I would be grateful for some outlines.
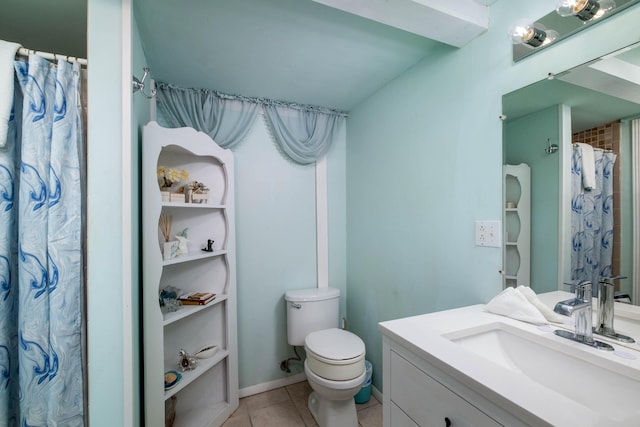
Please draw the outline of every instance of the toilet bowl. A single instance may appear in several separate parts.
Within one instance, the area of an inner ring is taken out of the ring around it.
[[[364,362],[365,350],[364,344],[360,338],[348,331],[333,328],[310,333],[305,339],[305,348],[307,355],[304,366],[307,379],[313,391],[309,397],[308,406],[311,413],[320,427],[357,427],[358,423],[354,399],[366,377],[366,371]]]

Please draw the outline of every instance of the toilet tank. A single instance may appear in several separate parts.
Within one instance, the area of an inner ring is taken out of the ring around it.
[[[309,333],[320,330],[335,328],[339,327],[339,301],[340,293],[338,289],[334,288],[307,288],[309,289],[290,290],[285,293],[285,297],[287,309],[287,336],[289,345],[296,346],[303,346],[305,338]]]

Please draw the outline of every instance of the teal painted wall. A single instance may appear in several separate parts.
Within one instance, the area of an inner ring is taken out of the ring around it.
[[[541,16],[555,8],[555,0],[535,2],[495,2],[491,8],[490,30],[461,49],[441,48],[352,110],[348,121],[347,146],[347,310],[352,330],[364,339],[368,355],[374,366],[373,384],[381,390],[381,337],[376,324],[380,321],[487,301],[501,290],[501,249],[474,246],[474,220],[501,218],[502,168],[502,123],[499,119],[502,95],[546,77],[549,72],[557,73],[638,40],[640,9],[636,6],[516,64],[511,61],[511,45],[507,35],[510,24],[523,16]]]
[[[546,155],[547,139],[553,144],[560,144],[560,109],[558,105],[505,123],[504,142],[505,148],[505,160],[507,164],[527,163],[531,169],[531,288],[537,293],[553,291],[558,289],[558,259],[559,207],[560,152]]]

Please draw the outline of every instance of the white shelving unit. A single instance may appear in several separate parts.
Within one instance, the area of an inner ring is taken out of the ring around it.
[[[503,221],[504,226],[503,239],[503,287],[513,287],[521,285],[530,286],[530,274],[531,202],[530,188],[531,176],[530,168],[526,163],[517,165],[505,165],[503,172],[503,206],[504,210]]]
[[[222,149],[207,135],[190,128],[166,129],[152,121],[144,127],[142,176],[143,194],[143,305],[145,425],[165,427],[165,405],[174,395],[177,399],[175,427],[220,426],[238,406],[237,331],[233,165],[233,156],[230,150]],[[162,201],[156,173],[158,165],[188,170],[190,180],[205,183],[209,189],[208,202],[199,204]],[[185,292],[210,292],[216,294],[216,298],[208,304],[200,306],[184,305],[178,311],[163,313],[159,300],[159,292],[169,285]],[[172,219],[172,237],[187,227],[189,254],[164,261],[162,251],[164,240],[159,229],[160,214],[170,215]],[[199,360],[194,370],[181,372],[178,366],[180,348],[191,354],[208,345],[216,345],[219,349],[212,357]],[[183,378],[171,389],[164,389],[164,373],[171,370],[179,371]],[[215,240],[213,253],[202,251],[209,239]]]

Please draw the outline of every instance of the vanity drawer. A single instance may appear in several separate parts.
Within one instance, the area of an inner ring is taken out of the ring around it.
[[[396,427],[420,427],[403,412],[393,401],[390,405],[391,409],[390,410],[390,414],[391,426]]]
[[[392,350],[390,356],[390,398],[403,412],[420,426],[447,426],[445,419],[449,418],[451,427],[494,427],[501,426],[497,422],[412,364]],[[393,408],[391,412],[393,418]]]

